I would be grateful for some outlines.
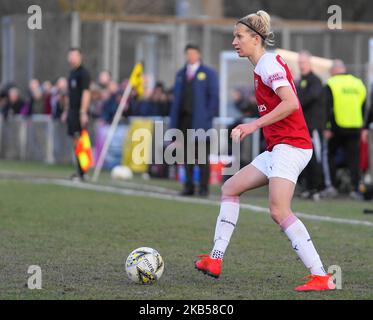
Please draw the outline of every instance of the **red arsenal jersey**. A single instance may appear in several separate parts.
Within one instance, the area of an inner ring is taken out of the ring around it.
[[[285,61],[278,55],[271,53],[266,53],[260,60],[257,65],[254,72],[255,86],[255,93],[258,105],[260,116],[264,116],[272,111],[281,103],[281,99],[277,96],[275,92],[279,87],[290,86],[297,96],[297,93],[291,73]],[[313,147],[308,128],[306,124],[301,106],[299,101],[299,109],[284,119],[278,122],[263,128],[263,132],[266,142],[268,151],[272,151],[275,146],[279,144],[286,144],[303,149],[312,149]]]

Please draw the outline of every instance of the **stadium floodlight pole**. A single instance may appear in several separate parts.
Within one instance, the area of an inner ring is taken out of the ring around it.
[[[96,166],[92,180],[93,182],[97,182],[102,169],[108,151],[116,130],[127,105],[132,90],[132,86],[129,80],[125,90],[125,91],[122,97],[119,105],[108,133],[106,139]]]

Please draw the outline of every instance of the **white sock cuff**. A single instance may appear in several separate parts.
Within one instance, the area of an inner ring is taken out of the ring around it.
[[[221,203],[230,203],[239,204],[240,202],[240,197],[236,196],[222,196]]]
[[[284,221],[280,223],[280,227],[281,227],[283,231],[285,231],[291,226],[299,220],[294,214],[292,214],[288,216]]]

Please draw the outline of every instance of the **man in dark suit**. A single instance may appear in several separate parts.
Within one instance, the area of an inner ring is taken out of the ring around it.
[[[199,48],[195,45],[188,45],[185,50],[187,63],[177,74],[174,89],[174,100],[171,109],[171,128],[180,129],[184,135],[184,160],[186,172],[186,181],[182,195],[187,196],[191,196],[195,194],[195,189],[193,179],[193,174],[195,163],[188,163],[188,151],[193,153],[191,146],[187,142],[187,130],[192,129],[196,130],[201,129],[207,131],[212,128],[212,122],[214,117],[218,116],[219,110],[219,87],[217,74],[213,69],[203,65]],[[204,197],[208,196],[209,174],[209,166],[208,159],[210,146],[210,142],[208,138],[200,139],[191,142],[195,145],[195,155],[189,155],[189,158],[194,158],[199,166],[200,170],[199,189],[199,195]],[[206,159],[199,159],[198,154],[198,145],[206,149]]]

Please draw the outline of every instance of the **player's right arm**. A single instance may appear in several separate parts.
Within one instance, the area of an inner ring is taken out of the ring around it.
[[[276,95],[281,99],[281,103],[271,112],[257,120],[257,124],[259,128],[262,128],[268,126],[284,119],[299,109],[299,103],[297,98],[294,92],[291,87],[288,86],[284,87],[279,87],[276,91]]]
[[[290,86],[284,86],[276,89],[276,94],[281,100],[281,102],[274,110],[260,118],[248,124],[240,125],[232,131],[232,138],[237,139],[238,141],[238,136],[241,141],[251,134],[260,129],[280,121],[284,119],[299,109],[299,103],[297,98],[294,92]]]

